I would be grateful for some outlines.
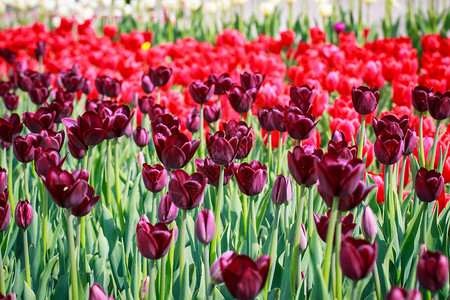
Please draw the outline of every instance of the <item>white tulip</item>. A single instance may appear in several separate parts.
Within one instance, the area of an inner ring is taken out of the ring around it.
[[[363,1],[366,5],[370,5],[376,3],[377,0],[363,0]]]
[[[220,8],[220,10],[225,12],[230,10],[231,8],[231,4],[229,0],[223,0],[219,2],[218,3],[218,4]]]
[[[186,0],[185,3],[185,5],[188,10],[195,11],[199,9],[202,3],[202,1],[200,0]]]
[[[162,5],[167,11],[172,12],[176,10],[178,6],[178,4],[176,0],[162,0]]]
[[[129,4],[125,4],[124,8],[123,9],[123,14],[126,16],[131,16],[133,12],[133,7]]]
[[[260,8],[265,17],[266,16],[272,15],[275,9],[275,5],[270,1],[265,1],[260,3]]]
[[[154,9],[156,6],[156,0],[142,0],[142,3],[141,1],[143,8],[144,8],[148,10],[150,9]]]
[[[112,4],[112,0],[100,0],[101,2],[101,6],[106,7],[110,7]]]
[[[114,0],[113,4],[115,8],[122,9],[123,9],[126,3],[125,4],[125,0]]]
[[[237,6],[241,6],[245,4],[248,0],[232,0],[233,5]]]
[[[212,15],[216,14],[216,13],[218,9],[218,4],[214,2],[207,2],[203,4],[204,10],[204,12],[207,14]]]
[[[284,2],[286,2],[288,4],[292,4],[296,3],[297,0],[284,0]]]
[[[123,13],[121,9],[115,8],[113,12],[114,17],[121,18],[123,15]]]
[[[320,15],[324,18],[330,17],[332,13],[333,8],[331,4],[327,3],[324,3],[319,5],[319,11]]]
[[[56,28],[60,26],[61,21],[60,17],[56,16],[51,19],[52,26]]]

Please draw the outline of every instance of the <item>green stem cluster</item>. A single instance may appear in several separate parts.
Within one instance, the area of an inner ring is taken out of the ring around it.
[[[70,283],[72,290],[72,298],[70,299],[79,299],[78,296],[78,283],[77,274],[76,257],[74,241],[73,222],[73,218],[71,214],[71,209],[66,209],[67,231],[67,237],[69,249],[70,265]]]

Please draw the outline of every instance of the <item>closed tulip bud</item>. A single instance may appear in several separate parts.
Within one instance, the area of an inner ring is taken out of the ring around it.
[[[4,192],[7,187],[7,173],[6,169],[0,167],[0,194]]]
[[[156,260],[166,255],[170,248],[171,243],[173,235],[173,230],[169,230],[169,229],[165,223],[158,223],[153,226],[149,221],[145,214],[143,214],[137,226],[136,231],[137,246],[141,254],[145,257],[149,259]]]
[[[416,147],[417,141],[417,136],[415,132],[414,127],[410,128],[408,128],[404,137],[404,149],[402,153],[404,156],[408,156],[413,152]]]
[[[344,31],[346,27],[346,24],[343,22],[337,22],[335,23],[334,23],[333,27],[334,31],[338,34]]]
[[[331,214],[331,210],[328,210],[327,214],[320,217],[320,219],[314,212],[314,218],[318,234],[321,239],[326,242],[328,232],[328,228]],[[345,216],[341,216],[341,222],[342,230],[341,228],[342,239],[351,236],[357,224],[352,222],[354,217],[352,213],[350,213]],[[335,243],[335,235],[333,241],[333,246]]]
[[[441,193],[443,189],[444,185],[444,178],[440,173],[435,170],[428,170],[422,167],[419,170],[416,175],[415,182],[415,188],[417,196],[421,201],[426,202],[431,202],[437,199]]]
[[[233,86],[228,93],[227,91],[227,96],[233,109],[239,113],[245,113],[249,111],[253,103],[256,99],[257,94],[258,90],[254,88],[249,89],[245,90],[244,88],[237,86]]]
[[[169,80],[172,74],[172,69],[167,68],[162,66],[161,66],[156,69],[155,70],[152,66],[149,71],[149,76],[154,86],[161,87],[165,85]]]
[[[205,189],[206,188],[207,180],[201,173],[196,172],[189,176],[185,171],[181,170],[176,170],[170,173],[169,190],[169,194],[174,204],[179,208],[185,210],[191,210],[198,206],[203,202]]]
[[[3,232],[7,227],[9,223],[10,219],[11,212],[10,211],[10,205],[8,199],[8,197],[9,193],[7,188],[1,193],[0,194],[0,232]]]
[[[450,117],[450,92],[448,91],[444,94],[438,91],[436,94],[428,99],[428,106],[430,114],[434,119],[439,120],[444,120]]]
[[[77,206],[72,208],[71,211],[72,215],[78,217],[82,217],[87,215],[94,207],[98,202],[100,198],[100,196],[93,196],[95,195],[95,191],[93,187],[92,186],[88,186],[88,190],[85,197],[84,198],[80,205]]]
[[[439,251],[434,252],[427,250],[419,256],[419,261],[417,267],[417,278],[419,283],[422,287],[431,291],[436,292],[445,286],[448,281],[448,275],[449,271],[448,258]]]
[[[209,82],[204,83],[200,80],[194,80],[189,86],[189,92],[194,101],[195,102],[199,104],[203,104],[209,101],[211,98],[214,92],[215,87],[213,83]]]
[[[314,185],[317,181],[318,175],[314,163],[315,161],[319,161],[323,155],[323,151],[321,149],[317,149],[311,145],[305,145],[303,146],[295,146],[292,152],[288,152],[288,165],[291,175],[298,184],[307,187]]]
[[[386,300],[422,300],[422,295],[421,295],[419,290],[413,289],[409,291],[405,290],[404,288],[398,287],[392,287],[390,291],[386,294],[385,299]]]
[[[259,73],[252,74],[254,73],[252,73],[245,72],[240,74],[240,79],[241,85],[244,90],[249,90],[254,89],[259,90],[264,80],[266,75],[262,75]]]
[[[332,133],[331,141],[335,142],[333,143],[338,143],[344,141],[345,141],[345,136],[343,132],[344,131],[338,130],[334,130]]]
[[[225,94],[228,90],[230,90],[234,82],[233,81],[229,76],[228,74],[224,73],[219,76],[212,74],[211,73],[208,77],[208,81],[214,85],[214,94],[217,95],[221,95]]]
[[[187,116],[186,123],[186,128],[192,133],[198,132],[200,128],[200,114],[197,107],[194,107],[193,111]]]
[[[226,286],[232,296],[238,299],[251,299],[256,297],[264,286],[268,275],[270,264],[270,258],[268,255],[264,255],[254,261],[246,255],[237,255],[227,260],[221,258],[220,262],[222,275]]]
[[[430,100],[429,99],[434,96],[433,88],[428,89],[427,87],[423,86],[416,86],[412,92],[412,103],[415,109],[420,112],[424,112],[428,110],[429,109],[428,104]]]
[[[276,106],[272,108],[272,124],[275,130],[280,131],[278,132],[283,132],[287,131],[285,123],[285,116],[287,112],[287,108],[280,106],[282,105],[277,104]]]
[[[175,206],[168,192],[162,197],[158,207],[158,219],[162,222],[169,224],[175,220],[178,214],[178,207]]]
[[[26,199],[22,201],[19,201],[16,207],[15,214],[15,221],[17,226],[22,229],[27,229],[30,225],[32,223],[33,217],[33,209],[31,205],[27,199]]]
[[[315,121],[315,116],[312,114],[303,114],[299,109],[295,107],[291,107],[287,112],[285,116],[285,123],[287,131],[290,137],[296,140],[305,140],[311,136],[318,122]]]
[[[293,103],[297,107],[298,107],[303,114],[306,114],[310,112],[312,103],[314,99],[315,95],[315,89],[305,85],[299,87],[295,86],[291,86],[290,91],[290,97]]]
[[[300,238],[299,247],[299,251],[302,252],[307,248],[307,241],[308,243],[307,237],[306,230],[304,225],[302,221],[301,223]]]
[[[235,171],[235,176],[237,184],[241,192],[248,196],[254,196],[259,194],[262,192],[267,181],[268,174],[267,173],[267,167],[265,164],[263,165],[258,161],[255,160],[249,163],[242,163],[239,167],[237,171]]]
[[[376,263],[378,252],[378,247],[376,241],[373,242],[373,244],[365,240],[359,239],[355,239],[351,237],[347,237],[347,238],[343,240],[341,245],[340,260],[341,269],[343,274],[347,277],[355,281],[357,281],[366,277],[371,273],[374,267],[376,267]]]
[[[290,179],[289,177],[284,177],[284,175],[283,174],[279,174],[274,182],[271,194],[271,198],[275,205],[278,205],[287,203],[291,201],[293,195],[293,191]]]
[[[36,59],[40,60],[44,58],[45,54],[46,43],[43,41],[38,41],[37,44],[35,52]]]
[[[152,93],[155,88],[155,86],[152,82],[149,75],[144,74],[142,77],[142,88],[145,93],[148,94]]]
[[[259,123],[261,128],[269,132],[273,131],[275,129],[273,125],[273,121],[272,114],[273,116],[272,109],[268,108],[258,109],[258,117]]]
[[[370,241],[374,240],[377,235],[377,225],[375,217],[372,210],[367,204],[366,206],[363,213],[361,223],[362,231],[366,239]]]
[[[210,124],[215,122],[219,119],[221,115],[221,111],[220,107],[216,104],[214,104],[210,105],[204,106],[204,117],[206,122]]]
[[[8,92],[3,95],[3,99],[5,104],[5,106],[8,110],[13,111],[16,109],[17,109],[19,102],[19,95],[12,93]]]
[[[148,145],[149,141],[149,133],[147,129],[143,128],[140,126],[139,126],[134,130],[133,135],[133,139],[137,146],[141,148],[142,148]]]
[[[89,290],[89,300],[114,300],[114,298],[112,297],[107,297],[107,296],[101,287],[101,286],[96,283],[94,283],[94,284]]]
[[[139,291],[140,299],[145,299],[145,296],[148,290],[149,290],[150,277],[148,274],[144,279],[142,283],[141,287]]]
[[[82,91],[85,95],[89,94],[92,90],[93,88],[92,84],[90,80],[86,79],[84,82],[82,89]]]
[[[155,102],[154,98],[150,96],[146,97],[140,97],[138,100],[139,109],[140,109],[143,114],[148,114]]]
[[[220,260],[224,260],[226,264],[229,260],[238,255],[237,254],[237,253],[233,251],[226,251],[218,258],[216,260],[212,265],[210,271],[210,276],[212,281],[216,284],[220,284],[224,282],[223,276],[222,274]]]
[[[372,113],[376,108],[378,104],[379,100],[379,92],[377,87],[372,87],[370,88],[365,86],[361,86],[357,88],[352,87],[352,99],[353,105],[355,109],[358,113],[362,115],[366,115]]]
[[[195,159],[194,161],[195,167],[197,171],[205,176],[208,180],[208,184],[218,187],[219,186],[220,166],[212,161],[213,160],[207,157],[204,159]],[[231,179],[234,175],[234,172],[238,169],[239,165],[235,163],[230,163],[229,165],[224,167],[224,174],[223,183],[224,187]]]
[[[147,189],[153,193],[157,193],[163,190],[166,184],[167,180],[167,171],[162,165],[158,164],[151,166],[145,163],[142,166],[142,177],[145,185]]]
[[[216,226],[213,212],[210,210],[206,209],[199,212],[195,223],[195,233],[198,240],[203,244],[208,244],[213,240]]]
[[[385,165],[390,165],[394,164],[399,161],[402,155],[404,148],[404,142],[402,136],[396,133],[392,134],[386,131],[378,135],[374,144],[374,153],[379,162]]]

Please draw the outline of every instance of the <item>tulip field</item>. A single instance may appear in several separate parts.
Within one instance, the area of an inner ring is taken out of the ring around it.
[[[300,14],[294,13],[295,1],[287,1],[284,13],[277,1],[265,0],[252,5],[239,0],[214,23],[223,1],[184,1],[179,8],[169,1],[127,1],[118,17],[116,3],[95,7],[85,1],[74,2],[82,8],[71,16],[47,15],[48,4],[30,4],[25,11],[11,1],[0,2],[0,83],[0,299],[45,300],[49,299],[132,300],[181,299],[319,299],[415,300],[450,299],[449,271],[450,241],[450,50],[450,8],[444,2],[430,0],[426,10],[407,0],[407,12],[395,17],[395,0],[387,1],[383,19],[376,23],[368,18],[374,0],[350,1],[350,10],[335,1],[318,1],[319,20],[306,12],[312,9],[302,2]],[[141,16],[146,9],[153,14],[149,21]],[[254,10],[244,14],[245,6]]]

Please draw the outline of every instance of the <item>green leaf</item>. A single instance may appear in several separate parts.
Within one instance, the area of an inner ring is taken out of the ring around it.
[[[30,300],[36,300],[36,297],[33,291],[27,283],[25,282],[24,284],[23,299]]]
[[[55,265],[59,258],[59,256],[57,255],[51,258],[46,265],[44,271],[39,278],[39,283],[37,299],[40,300],[44,300],[46,296],[48,286],[48,282],[50,281],[53,269]]]
[[[430,226],[428,229],[426,237],[426,241],[427,249],[430,250],[435,251],[440,250],[440,240],[442,235],[442,231],[440,229],[438,225],[437,218],[438,220],[438,214],[435,210],[432,214],[432,218]]]

